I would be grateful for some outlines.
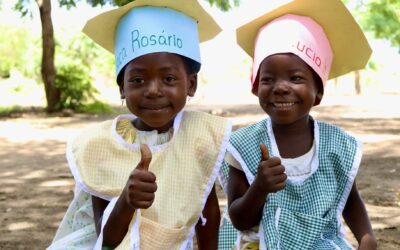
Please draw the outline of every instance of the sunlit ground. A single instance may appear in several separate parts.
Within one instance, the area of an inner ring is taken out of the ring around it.
[[[0,240],[0,249],[29,249],[33,245],[38,245],[42,249],[49,244],[73,194],[74,181],[67,167],[65,156],[65,143],[77,133],[81,128],[111,117],[77,114],[72,117],[45,116],[44,114],[32,115],[27,114],[15,119],[1,118],[0,123],[0,216],[1,227],[0,235],[4,236],[4,240]],[[364,155],[357,182],[360,192],[364,199],[377,237],[385,249],[399,249],[400,221],[400,185],[398,181],[400,170],[400,76],[395,72],[383,71],[361,71],[361,95],[355,95],[354,74],[349,74],[327,83],[323,100],[320,106],[313,108],[311,113],[315,118],[339,125],[362,141],[364,146]],[[214,114],[229,117],[232,121],[235,129],[262,119],[265,115],[258,105],[257,98],[250,93],[250,85],[244,69],[228,65],[217,68],[219,61],[208,63],[209,67],[204,67],[199,76],[199,83],[197,93],[188,103],[188,108],[205,110]],[[45,107],[45,100],[43,86],[30,79],[26,79],[18,71],[13,71],[10,78],[0,80],[0,106]],[[97,98],[116,107],[121,105],[118,89],[113,79],[94,75],[94,84],[100,93]],[[220,205],[224,206],[227,202],[220,191]],[[354,238],[348,233],[350,240],[355,244]],[[249,61],[244,61],[243,66],[249,65]],[[20,238],[27,238],[25,242],[21,242]]]

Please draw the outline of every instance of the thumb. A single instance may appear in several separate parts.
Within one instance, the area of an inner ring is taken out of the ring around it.
[[[269,153],[267,148],[265,144],[260,144],[261,156],[261,161],[264,161],[269,159]]]
[[[136,168],[139,169],[143,170],[148,171],[148,170],[152,157],[151,151],[147,144],[140,144],[141,159],[139,163]]]

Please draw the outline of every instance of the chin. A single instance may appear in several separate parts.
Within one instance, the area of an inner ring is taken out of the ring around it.
[[[173,118],[171,122],[171,120],[167,122],[160,122],[154,121],[150,122],[144,121],[149,128],[152,128],[152,130],[156,130],[160,131],[161,130],[165,130],[164,132],[168,130],[169,128],[173,127]],[[169,126],[167,125],[172,124]]]

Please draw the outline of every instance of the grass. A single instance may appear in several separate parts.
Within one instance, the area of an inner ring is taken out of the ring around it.
[[[19,106],[12,106],[6,107],[0,106],[0,117],[5,117],[9,116],[14,113],[19,113],[23,112],[26,108]]]

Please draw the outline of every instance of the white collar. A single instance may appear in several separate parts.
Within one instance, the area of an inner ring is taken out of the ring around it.
[[[117,123],[119,120],[126,119],[132,120],[136,119],[136,116],[132,114],[123,114],[118,116],[113,120],[112,125],[112,134],[116,141],[123,146],[128,149],[132,151],[138,151],[140,147],[140,145],[136,144],[132,144],[125,141],[122,137],[122,136],[117,133],[116,129]],[[179,129],[182,119],[184,111],[185,110],[181,110],[176,116],[174,119],[173,128],[173,135],[170,141],[166,143],[158,145],[150,146],[150,148],[152,152],[156,152],[161,150],[165,148],[173,139],[177,133]]]

